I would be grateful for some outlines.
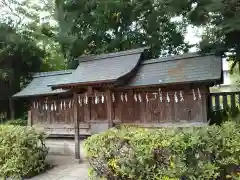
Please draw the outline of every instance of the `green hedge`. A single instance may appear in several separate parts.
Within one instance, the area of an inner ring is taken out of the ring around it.
[[[27,120],[23,119],[18,119],[14,120],[10,120],[6,121],[6,123],[4,124],[9,125],[23,126],[27,126]]]
[[[197,180],[234,179],[240,178],[238,176],[240,161],[240,126],[231,122],[227,122],[220,126],[208,126],[200,128],[166,129],[152,130],[134,127],[122,127],[119,129],[114,129],[99,135],[94,135],[86,140],[85,145],[89,162],[91,167],[90,176],[94,179],[123,180]]]
[[[44,143],[45,138],[43,134],[37,132],[33,129],[29,127],[0,125],[0,178],[4,178],[9,177],[16,179],[17,178],[27,177],[32,176],[44,170],[46,166],[45,165],[45,159],[47,155],[48,151]]]

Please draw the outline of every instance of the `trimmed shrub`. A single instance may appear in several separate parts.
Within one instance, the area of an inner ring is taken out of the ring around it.
[[[227,122],[220,126],[208,126],[199,128],[185,128],[181,129],[177,128],[174,129],[170,128],[154,130],[134,127],[122,127],[119,129],[113,129],[99,135],[95,135],[87,139],[85,143],[88,158],[91,168],[90,175],[92,179],[123,180],[195,180],[235,179],[239,178],[238,174],[240,162],[240,127],[236,124],[232,122]]]
[[[23,119],[18,119],[14,120],[10,120],[6,121],[6,123],[4,124],[9,125],[23,126],[27,126],[27,120]]]
[[[44,143],[45,138],[44,134],[40,133],[29,127],[5,125],[0,125],[0,178],[4,178],[8,177],[15,178],[29,177],[37,174],[45,169],[45,161],[48,151]]]

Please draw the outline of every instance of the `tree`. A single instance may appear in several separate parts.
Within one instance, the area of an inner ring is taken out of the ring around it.
[[[172,19],[176,15],[166,10],[165,4],[160,1],[148,0],[83,0],[79,1],[75,0],[56,0],[56,15],[59,26],[58,38],[62,46],[62,49],[66,58],[70,59],[70,60],[81,55],[92,54],[97,54],[124,50],[142,46],[151,46],[152,57],[159,55],[176,54],[183,51],[188,51],[188,46],[184,41],[185,25],[184,21],[177,22]]]
[[[238,0],[183,0],[181,2],[177,0],[165,0],[166,5],[176,12],[188,18],[190,22],[201,27],[205,29],[200,46],[201,50],[204,52],[214,52],[227,58],[228,60],[233,61],[232,68],[236,67],[237,63],[240,71],[240,17],[239,19],[240,11],[240,1]]]
[[[43,50],[47,53],[43,62],[41,70],[46,71],[53,70],[57,70],[65,68],[64,59],[63,55],[61,51],[59,43],[51,36],[46,33],[51,31],[52,34],[56,33],[57,24],[54,20],[53,13],[54,15],[54,4],[49,0],[40,1],[26,0],[20,0],[22,1],[14,0],[0,0],[0,8],[1,22],[9,24],[15,28],[18,33],[24,34],[30,39],[36,42],[38,47]]]

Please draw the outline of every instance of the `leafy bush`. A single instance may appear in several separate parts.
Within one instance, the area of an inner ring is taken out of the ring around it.
[[[44,143],[44,138],[45,140],[44,134],[35,131],[34,129],[29,127],[0,125],[0,178],[4,178],[8,177],[15,178],[28,177],[40,172],[45,169],[45,159],[47,155],[48,151]]]
[[[23,119],[18,119],[14,120],[9,120],[4,124],[9,125],[22,126],[27,126],[27,120]]]
[[[240,162],[240,126],[232,122],[227,122],[220,126],[208,126],[200,128],[166,129],[155,130],[132,127],[122,127],[119,129],[112,129],[102,134],[93,136],[87,139],[85,143],[88,159],[92,169],[90,173],[92,179],[100,178],[114,180],[178,180],[182,179],[187,180],[196,180],[235,179],[239,178],[238,174]]]

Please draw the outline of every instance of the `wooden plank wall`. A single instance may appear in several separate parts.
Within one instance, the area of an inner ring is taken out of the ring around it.
[[[152,89],[141,89],[118,91],[113,92],[112,97],[113,105],[112,109],[113,113],[113,119],[123,123],[168,123],[188,121],[199,122],[206,121],[206,100],[208,95],[205,87],[200,89],[199,88],[200,96],[196,87],[194,91],[195,99],[191,88],[182,88],[183,101],[181,101],[180,90],[173,91],[166,89],[162,92],[162,103],[158,88]],[[33,124],[51,124],[74,125],[74,119],[73,106],[74,102],[72,98],[59,99],[55,99],[49,100],[34,100],[31,107]],[[78,101],[78,111],[80,123],[89,123],[89,119],[92,121],[107,122],[107,110],[106,95],[101,92],[88,99],[88,103],[85,102],[86,98],[85,94],[80,94]],[[87,109],[91,109],[90,113]],[[177,97],[177,103],[176,100],[176,95]]]
[[[194,99],[192,89],[184,90],[182,92],[184,101],[181,101],[180,95],[180,91],[170,91],[172,90],[162,92],[162,103],[157,89],[153,89],[144,91],[140,90],[136,90],[131,93],[129,92],[118,92],[117,99],[115,103],[115,119],[123,123],[132,123],[136,122],[141,123],[167,123],[187,121],[194,121],[199,122],[206,121],[206,100],[207,96],[205,88],[201,88],[203,89],[199,89],[200,97],[197,89],[194,90],[195,100]],[[134,94],[129,96],[128,97],[128,101],[126,102],[125,98],[121,98],[121,93],[126,94]],[[177,96],[177,101],[176,103],[175,96]],[[140,102],[139,97],[141,97],[141,101]],[[137,97],[137,100],[134,99]]]

